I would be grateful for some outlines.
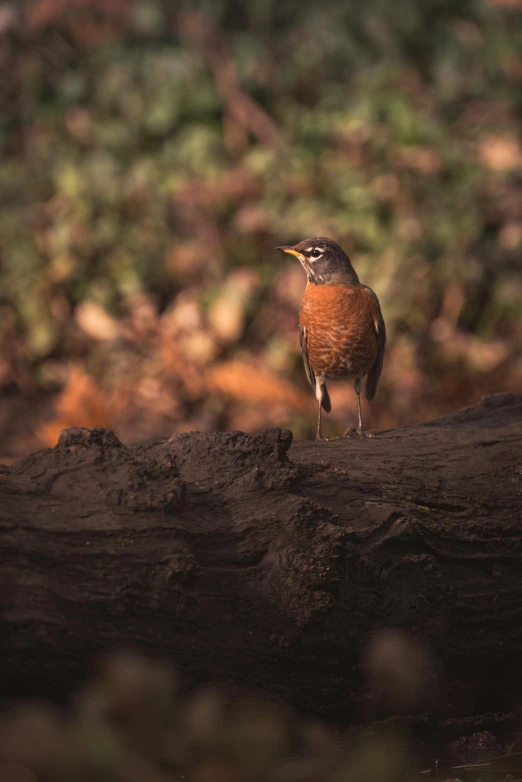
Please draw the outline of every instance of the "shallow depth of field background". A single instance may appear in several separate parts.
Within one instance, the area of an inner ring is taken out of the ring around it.
[[[485,393],[522,390],[522,0],[367,0],[363,3],[328,0],[220,0],[172,3],[150,0],[31,0],[0,4],[0,461],[9,461],[55,442],[60,429],[71,425],[109,426],[128,444],[190,430],[240,429],[250,432],[266,426],[289,426],[300,439],[314,434],[316,403],[304,377],[297,335],[298,309],[305,279],[299,264],[272,249],[314,235],[331,235],[347,250],[361,279],[379,293],[390,339],[380,389],[364,420],[371,427],[393,427],[428,419],[480,399]],[[332,386],[333,413],[325,418],[325,434],[337,434],[355,419],[355,398],[350,384]]]

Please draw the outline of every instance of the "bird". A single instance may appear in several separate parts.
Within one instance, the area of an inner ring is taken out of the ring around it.
[[[306,272],[307,282],[299,312],[299,337],[307,379],[314,389],[318,405],[316,440],[322,440],[321,425],[321,408],[330,413],[331,405],[326,379],[344,377],[353,379],[358,411],[358,426],[354,433],[362,437],[374,437],[365,431],[362,422],[360,397],[363,379],[367,377],[365,390],[366,400],[374,399],[382,369],[386,342],[386,330],[378,297],[370,287],[361,284],[348,256],[337,242],[327,237],[313,237],[292,245],[278,246],[277,250],[297,257]],[[353,433],[353,429],[346,429],[344,436]]]

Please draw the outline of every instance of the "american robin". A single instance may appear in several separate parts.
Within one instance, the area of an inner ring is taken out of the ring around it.
[[[291,246],[280,246],[277,250],[297,256],[307,274],[307,283],[300,309],[299,322],[300,343],[307,377],[315,392],[318,403],[317,439],[321,439],[321,408],[330,413],[331,405],[325,378],[346,377],[353,379],[358,409],[358,426],[355,433],[362,437],[367,436],[362,425],[360,395],[363,378],[367,376],[365,395],[368,400],[373,399],[382,369],[386,338],[385,326],[377,296],[369,287],[360,283],[357,275],[347,255],[337,243],[329,238],[315,237]]]

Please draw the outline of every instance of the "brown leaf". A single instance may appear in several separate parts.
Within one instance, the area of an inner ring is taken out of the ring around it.
[[[230,398],[259,405],[280,405],[292,410],[309,411],[312,403],[310,396],[285,379],[266,369],[236,360],[218,364],[211,368],[207,374],[209,385],[216,391]]]
[[[393,156],[395,158],[394,162],[400,166],[419,171],[424,174],[429,175],[437,174],[442,169],[442,161],[439,152],[435,149],[430,147],[414,146],[403,146],[396,149]]]
[[[71,427],[111,427],[110,404],[105,394],[92,377],[88,375],[82,365],[71,365],[69,373],[68,381],[56,401],[56,414],[55,418],[37,428],[37,434],[44,443],[50,446],[54,446],[58,440],[60,430]]]
[[[87,336],[98,341],[110,341],[116,339],[120,333],[120,328],[118,322],[112,317],[99,305],[95,302],[90,300],[86,300],[77,305],[75,312],[75,319],[77,323]]]
[[[522,164],[522,151],[519,140],[514,134],[509,133],[499,136],[492,136],[488,137],[482,141],[479,147],[479,158],[484,165],[488,168],[495,171],[506,171],[520,168]]]

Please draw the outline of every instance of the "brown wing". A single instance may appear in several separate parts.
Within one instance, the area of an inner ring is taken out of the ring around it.
[[[309,382],[315,390],[316,381],[315,380],[315,375],[311,366],[308,353],[307,346],[307,339],[306,328],[299,326],[299,333],[300,345],[303,357],[304,365],[307,377]]]
[[[299,326],[299,332],[300,344],[303,357],[304,365],[307,377],[312,387],[316,390],[316,380],[314,372],[311,365],[307,348],[307,338],[306,327]],[[322,391],[321,400],[321,405],[326,412],[331,412],[331,403],[326,384],[323,379],[321,386]]]
[[[361,286],[370,294],[374,302],[374,316],[373,320],[377,343],[377,357],[374,364],[368,373],[365,394],[367,400],[372,400],[376,392],[379,379],[382,371],[386,340],[386,329],[379,302],[377,297],[373,290],[366,285]]]

